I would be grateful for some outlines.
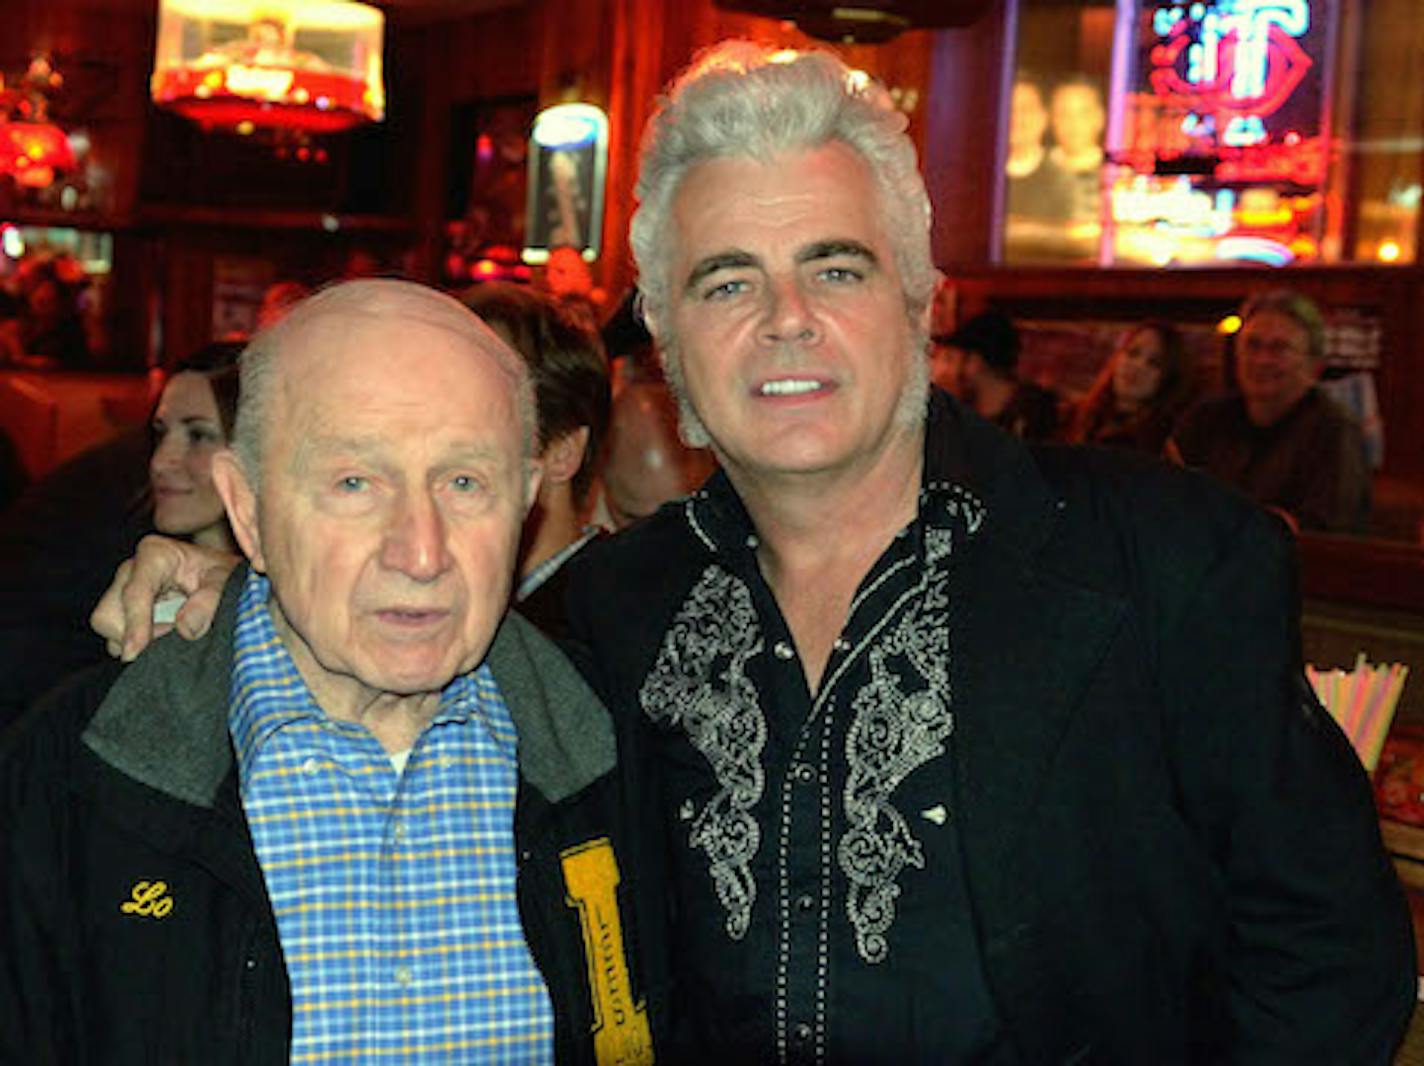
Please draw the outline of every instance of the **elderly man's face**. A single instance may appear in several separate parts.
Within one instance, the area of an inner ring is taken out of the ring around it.
[[[520,530],[538,473],[525,473],[521,429],[512,381],[493,356],[495,344],[395,314],[338,316],[330,313],[304,324],[289,337],[280,356],[256,513],[236,523],[253,564],[271,578],[276,626],[318,701],[434,692],[482,660],[507,604]]]
[[[1318,377],[1319,368],[1309,351],[1309,332],[1291,316],[1272,310],[1264,310],[1252,315],[1241,328],[1236,340],[1236,376],[1239,387],[1253,416],[1268,424],[1278,419],[1306,394]]]
[[[769,161],[732,157],[700,162],[684,179],[673,202],[670,323],[686,396],[708,431],[714,451],[732,473],[807,474],[844,469],[877,458],[902,426],[901,403],[926,379],[925,359],[915,344],[891,243],[877,211],[878,198],[867,164],[848,146],[835,142],[813,149],[784,153]]]

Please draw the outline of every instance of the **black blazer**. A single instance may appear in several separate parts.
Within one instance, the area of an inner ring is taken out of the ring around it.
[[[1368,783],[1347,741],[1315,700],[1301,672],[1294,553],[1279,521],[1201,476],[1139,457],[1086,448],[1028,448],[935,394],[926,443],[926,479],[959,479],[986,501],[985,525],[953,569],[950,624],[959,711],[951,757],[916,771],[952,774],[969,887],[986,974],[1007,1040],[1003,1061],[1034,1063],[1387,1063],[1414,1004],[1415,979],[1408,913],[1380,840]],[[669,507],[630,532],[583,553],[571,576],[569,610],[574,632],[589,645],[588,669],[620,724],[620,759],[645,823],[637,861],[656,867],[663,841],[656,797],[657,767],[643,756],[638,691],[668,623],[709,559],[679,507]],[[676,959],[663,959],[663,976],[676,986]],[[647,907],[671,909],[676,901],[652,899]]]

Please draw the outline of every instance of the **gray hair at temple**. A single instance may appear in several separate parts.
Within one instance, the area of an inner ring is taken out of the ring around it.
[[[669,231],[672,204],[682,180],[698,163],[721,157],[747,157],[768,162],[781,152],[811,149],[838,140],[864,158],[877,188],[881,218],[893,248],[920,361],[927,343],[921,321],[939,280],[930,252],[931,206],[904,117],[894,106],[885,88],[827,52],[784,53],[743,41],[727,41],[702,53],[661,99],[644,135],[636,194],[639,204],[630,224],[630,243],[638,267],[640,296],[667,363],[668,377],[683,410],[683,435],[690,445],[705,445],[707,436],[686,403],[676,337],[669,325],[671,235]],[[923,418],[923,397],[906,396],[907,418]]]
[[[337,314],[348,324],[359,324],[361,318],[413,321],[450,331],[493,357],[509,379],[514,392],[517,415],[520,421],[523,458],[527,464],[537,452],[538,424],[532,379],[523,360],[471,310],[453,297],[417,283],[392,279],[361,279],[335,283],[300,301],[276,323],[256,333],[240,357],[240,393],[231,446],[255,492],[260,485],[261,471],[281,353],[291,337],[314,319]],[[390,358],[399,359],[399,351],[393,351]]]
[[[1243,326],[1254,316],[1263,312],[1273,312],[1291,319],[1306,332],[1308,340],[1308,353],[1313,362],[1320,362],[1325,357],[1325,323],[1323,315],[1314,301],[1297,291],[1285,288],[1276,288],[1252,295],[1242,305],[1238,313]]]

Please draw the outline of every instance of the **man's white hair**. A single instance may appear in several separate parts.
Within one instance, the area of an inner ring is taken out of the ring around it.
[[[416,322],[454,332],[496,359],[498,365],[511,381],[520,425],[523,457],[527,463],[537,451],[538,427],[533,385],[524,361],[472,311],[455,298],[417,283],[392,279],[361,279],[333,284],[298,302],[279,321],[256,334],[240,357],[240,392],[231,444],[253,489],[259,486],[279,367],[283,350],[303,327],[316,319],[336,314],[346,321],[369,319]],[[400,351],[393,351],[390,358],[399,360]]]
[[[867,165],[877,192],[880,218],[891,243],[912,328],[913,366],[923,364],[927,341],[921,321],[939,280],[930,252],[931,206],[904,117],[894,106],[884,87],[827,52],[785,53],[743,41],[727,41],[704,52],[670,86],[645,130],[636,193],[639,205],[631,221],[630,242],[637,266],[640,298],[666,362],[669,381],[680,402],[685,440],[698,447],[708,443],[708,436],[688,404],[676,335],[670,325],[672,235],[669,231],[672,205],[683,178],[699,163],[715,158],[744,157],[770,162],[780,153],[813,149],[838,140],[857,152]],[[919,395],[904,397],[905,417],[923,419],[928,370],[922,367],[913,383]]]

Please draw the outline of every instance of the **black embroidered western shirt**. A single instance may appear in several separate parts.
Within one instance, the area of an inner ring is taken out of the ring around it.
[[[862,581],[815,695],[809,692],[794,640],[756,564],[756,533],[725,475],[656,519],[659,588],[649,589],[662,632],[631,633],[623,651],[652,659],[636,665],[637,755],[630,773],[658,784],[646,815],[665,848],[680,1045],[674,1060],[829,1062],[982,1062],[998,1028],[981,967],[961,864],[949,756],[956,718],[950,580],[956,549],[984,520],[981,501],[927,466],[917,519],[902,531]],[[618,616],[617,628],[640,621]]]

